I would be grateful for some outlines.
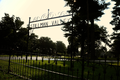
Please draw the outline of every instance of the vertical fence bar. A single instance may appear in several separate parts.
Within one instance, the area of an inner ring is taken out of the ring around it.
[[[26,67],[25,64],[26,66],[26,61],[24,61],[24,63],[25,75],[26,77]]]
[[[41,77],[40,74],[40,70],[38,70],[38,79],[36,80],[39,80],[39,77]],[[40,67],[40,61],[39,63],[39,69]]]
[[[56,58],[55,65],[55,69],[57,72],[57,60]],[[56,80],[57,76],[57,74],[55,77]]]
[[[34,67],[33,69],[32,76],[32,80],[34,77],[33,78],[34,75]],[[34,65],[34,60],[33,62],[33,67]]]
[[[11,53],[9,55],[9,59],[8,70],[8,74],[10,71],[10,65]]]
[[[81,78],[83,80],[84,76],[84,56],[82,59],[82,67]]]
[[[42,57],[42,69],[43,67],[43,55]],[[45,78],[42,77],[41,79],[43,80]],[[41,74],[42,76],[43,74],[43,70]]]
[[[59,68],[59,73],[61,70],[61,65]],[[59,80],[60,80],[60,74],[59,76]]]
[[[119,57],[118,55],[117,62],[117,69],[116,73],[117,77],[117,80],[119,80]]]
[[[65,57],[63,63],[63,68],[64,68],[63,72],[65,72]],[[63,76],[63,80],[66,79],[64,77],[66,76]]]
[[[38,76],[37,75],[37,69],[35,68],[35,80],[36,80]],[[36,62],[35,67],[38,67],[37,64],[37,55],[36,57]]]
[[[19,68],[18,65],[20,64],[16,64],[19,63],[19,59],[17,55],[17,60],[15,62],[17,63],[15,63],[16,67],[16,74],[19,75]]]
[[[98,80],[102,80],[100,78],[101,74],[99,72],[98,79]]]
[[[41,78],[39,79],[43,80],[42,77],[42,75],[43,71],[41,69]],[[41,66],[42,68],[42,65]]]
[[[73,77],[73,69],[72,72],[72,80],[74,80]]]
[[[47,75],[46,68],[46,67],[47,66],[45,62],[45,76],[46,74]],[[47,80],[47,76],[45,78],[45,80]]]
[[[50,58],[48,58],[48,67],[47,65],[48,69],[49,71],[50,63]],[[50,73],[48,71],[48,79],[50,79]]]
[[[70,71],[69,66],[67,70],[68,70],[68,76],[69,74],[69,69]],[[69,80],[69,77],[67,77],[67,80]]]
[[[106,62],[107,56],[105,56],[105,66],[103,74],[104,72],[104,80],[105,80],[106,75],[105,77],[106,73]]]
[[[27,79],[29,78],[29,74],[28,76],[29,72],[29,67],[27,69]],[[28,63],[27,65],[29,66],[29,65],[29,59],[27,63]]]
[[[52,72],[53,70],[53,63],[52,65]],[[52,75],[53,77],[53,72]]]
[[[19,59],[17,55],[17,60],[15,64],[16,64],[17,73],[16,74],[20,73],[19,72],[19,68],[16,63],[20,62],[19,61]]]
[[[93,65],[92,69],[93,73],[92,80],[94,80],[94,77],[95,67],[94,63],[95,64],[93,59]]]
[[[30,53],[30,66],[32,66],[32,53]],[[32,75],[32,69],[30,67],[30,76],[33,76]],[[31,77],[31,78],[32,78],[33,77]]]
[[[22,75],[23,66],[21,65],[21,77]],[[21,58],[21,64],[24,64],[23,63],[23,58]]]
[[[16,74],[16,65],[14,65],[16,63],[13,63],[14,67],[15,66],[14,74],[15,72]],[[14,61],[15,62],[16,60],[16,56]]]
[[[22,65],[20,65],[20,73],[19,71],[21,77],[21,72],[22,66],[21,68]],[[20,62],[19,63],[21,64],[21,59],[20,57]]]
[[[32,65],[32,60],[30,58],[30,66]],[[30,67],[30,75],[31,76],[32,76],[31,73],[32,75],[31,71],[32,71]]]
[[[16,63],[14,63],[15,67],[16,71],[15,69],[15,75],[17,72],[17,67]],[[17,57],[16,57],[14,62],[17,62]]]
[[[18,66],[19,71],[18,69],[18,74],[21,75],[20,73],[21,73],[20,69],[21,71],[21,64],[19,68]],[[20,63],[20,59],[19,57],[19,62],[17,63]]]
[[[77,69],[77,80],[78,80],[78,75],[79,69]]]
[[[111,77],[111,80],[113,80],[113,76],[111,75],[110,79]]]

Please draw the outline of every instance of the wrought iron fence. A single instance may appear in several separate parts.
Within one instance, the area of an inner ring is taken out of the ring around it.
[[[70,60],[69,56],[64,57],[64,58],[56,56],[48,56],[40,54],[39,55],[36,53],[30,53],[29,54],[26,59],[26,55],[24,54],[28,54],[28,52],[22,52],[14,51],[16,52],[10,51],[8,51],[4,53],[7,54],[5,53],[9,54],[10,52],[13,53],[8,56],[2,56],[0,57],[0,61],[3,60],[7,62],[8,66],[8,72],[11,74],[21,77],[25,79],[32,80],[120,80],[120,66],[119,57],[117,58],[110,58],[106,56],[100,59],[92,60],[91,60],[87,58],[74,57],[74,59],[72,61],[72,68],[70,64],[71,63]],[[14,53],[19,53],[19,55],[11,55]],[[2,49],[1,53],[5,52]],[[27,63],[26,61],[27,59]]]
[[[120,67],[119,56],[116,58],[110,58],[106,56],[101,57],[103,58],[93,59],[89,59],[89,55],[82,55],[82,57],[75,57],[73,54],[73,46],[71,46],[72,51],[70,56],[65,56],[64,54],[64,57],[58,56],[49,56],[38,53],[33,53],[20,51],[16,51],[11,49],[7,49],[6,47],[2,48],[0,46],[0,54],[3,54],[1,55],[0,56],[0,61],[5,61],[5,62],[7,65],[0,64],[0,68],[4,69],[5,66],[7,66],[6,70],[8,70],[8,73],[21,77],[25,79],[32,80],[120,80]],[[46,18],[44,19],[35,18],[35,21],[30,21],[30,18],[29,21],[28,33],[27,48],[29,44],[29,30],[33,29],[49,27],[54,26],[63,25],[57,21],[52,21],[52,23],[48,25],[48,23],[39,23],[39,21],[43,21],[53,19],[67,16],[71,16],[71,14],[69,15],[59,15],[58,17],[54,16],[53,17],[49,15],[47,19]],[[4,54],[8,55],[9,56],[4,56]],[[74,44],[72,43],[71,43],[72,45]],[[72,25],[73,27],[73,22]],[[72,15],[73,17],[73,14]],[[35,22],[37,23],[34,23]]]

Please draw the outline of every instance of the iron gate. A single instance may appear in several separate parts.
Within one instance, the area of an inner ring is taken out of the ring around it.
[[[120,78],[120,68],[119,55],[116,59],[115,57],[103,56],[102,58],[96,59],[91,60],[88,55],[88,57],[76,58],[73,55],[73,50],[70,51],[72,51],[70,56],[66,57],[58,56],[49,56],[42,54],[35,53],[29,52],[19,51],[15,51],[11,49],[1,48],[0,51],[3,54],[9,54],[9,57],[0,57],[1,60],[6,63],[7,61],[8,63],[8,72],[14,75],[16,75],[25,79],[32,80],[53,80],[119,80]],[[74,14],[62,15],[64,13],[58,13],[59,15],[60,16],[50,17],[51,16],[49,13],[47,18],[39,20],[39,17],[35,18],[35,21],[30,21],[30,17],[29,20],[28,35],[29,37],[29,31],[30,29],[45,28],[49,27],[63,25],[56,21],[52,22],[52,25],[48,25],[50,24],[46,22],[44,23],[39,23],[41,21],[51,20],[52,19],[64,17],[73,15]],[[14,53],[20,54],[18,55],[14,55]],[[29,41],[28,41],[27,45],[29,45]],[[26,56],[22,55],[25,54],[26,54]],[[43,18],[44,14],[42,17]],[[37,23],[35,23],[36,21]],[[27,39],[29,40],[29,38]],[[1,67],[3,67],[2,65]]]

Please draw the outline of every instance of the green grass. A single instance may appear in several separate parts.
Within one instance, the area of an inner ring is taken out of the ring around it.
[[[39,61],[28,61],[32,64],[26,63],[28,65],[39,67],[44,69],[51,70],[57,72],[68,74],[72,75],[73,74],[75,76],[81,77],[80,74],[81,76],[82,67],[81,66],[81,62],[74,62],[74,67],[71,71],[70,66],[70,62],[68,61],[65,62],[61,61],[57,61],[57,63],[53,61],[50,61],[50,63],[48,63],[48,60],[44,60],[43,63],[41,60]],[[92,80],[93,76],[92,78],[93,75],[96,80],[100,74],[101,80],[104,78],[104,74],[102,73],[106,72],[106,78],[110,78],[111,75],[115,76],[116,72],[115,71],[115,67],[110,67],[104,64],[89,63],[88,65],[85,61],[85,67],[83,68],[85,68],[84,72],[84,76],[85,78],[90,77],[88,78]],[[79,71],[77,74],[77,69]],[[40,65],[39,64],[40,61]]]
[[[9,57],[9,55],[0,55],[0,57]]]
[[[68,61],[60,61],[54,62],[56,61],[52,61],[44,60],[42,63],[42,60],[37,61],[33,60],[28,60],[27,64],[25,61],[26,60],[12,60],[11,65],[10,69],[11,73],[12,73],[28,77],[34,80],[37,79],[56,80],[72,80],[72,78],[68,77],[66,77],[59,75],[51,73],[48,73],[48,72],[37,69],[32,68],[22,65],[14,63],[12,63],[13,62],[15,62],[27,65],[38,67],[44,69],[53,71],[62,73],[71,75],[79,77],[81,77],[82,67],[82,63],[80,60],[79,62],[75,61],[73,62],[74,66],[71,70],[70,66],[70,62]],[[112,76],[113,78],[113,80],[117,80],[116,72],[119,72],[120,71],[120,67],[117,67],[117,63],[112,63],[112,66],[110,62],[105,65],[104,63],[97,64],[99,63],[85,62],[84,65],[84,78],[88,78],[89,80],[93,80],[94,77],[94,80],[98,80],[99,77],[99,80],[104,80],[105,77],[105,80],[110,80]],[[4,62],[0,60],[0,63],[3,63],[1,64],[0,65],[2,69],[4,69],[6,72],[8,69],[8,62]],[[73,80],[78,80],[74,78],[73,78]],[[108,66],[108,64],[111,65],[111,66]],[[120,80],[120,77],[118,77],[119,78]],[[120,62],[119,65],[120,66]],[[3,65],[4,63],[4,67]],[[116,66],[113,66],[114,65]]]
[[[7,73],[3,71],[0,71],[0,80],[23,80],[23,79],[13,75]]]
[[[117,60],[117,58],[106,58],[106,60]],[[99,60],[105,60],[105,58],[98,57]]]
[[[0,80],[24,80],[24,79],[17,76],[16,76],[9,74],[8,73],[8,61],[6,61],[0,60]]]

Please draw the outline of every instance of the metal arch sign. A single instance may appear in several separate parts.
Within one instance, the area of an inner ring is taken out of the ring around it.
[[[62,20],[63,22],[67,22],[71,21],[71,18],[63,18],[66,17],[70,16],[73,14],[68,14],[68,12],[67,12],[61,11],[63,12],[59,12],[55,14],[51,13],[53,12],[49,13],[47,14],[49,15],[45,14],[44,14],[40,17],[36,17],[32,20],[34,21],[30,21],[30,18],[29,21],[29,29],[32,29],[43,28],[55,26],[63,25]]]

